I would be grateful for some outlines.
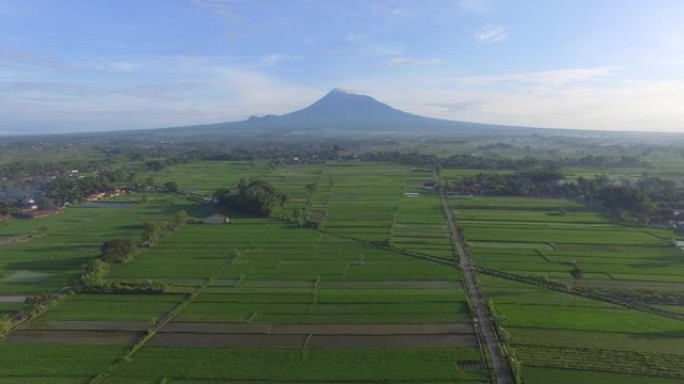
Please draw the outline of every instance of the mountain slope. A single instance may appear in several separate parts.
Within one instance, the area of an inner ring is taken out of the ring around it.
[[[332,90],[323,97],[306,108],[282,115],[268,115],[261,117],[251,117],[247,120],[235,122],[161,129],[152,130],[160,134],[164,133],[181,136],[194,135],[238,135],[242,136],[255,134],[282,135],[339,136],[351,135],[358,136],[418,136],[456,134],[496,134],[505,132],[508,134],[527,133],[534,129],[527,128],[442,120],[415,115],[398,110],[369,96],[355,94],[338,88]]]

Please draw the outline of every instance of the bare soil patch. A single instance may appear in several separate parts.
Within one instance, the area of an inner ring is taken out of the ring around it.
[[[307,345],[309,347],[392,347],[439,348],[474,347],[478,346],[476,336],[472,334],[447,334],[445,335],[316,335],[312,336]]]
[[[9,335],[0,342],[4,344],[82,344],[105,345],[127,345],[135,343],[143,334],[142,332],[106,331],[75,331],[53,330],[18,330]]]
[[[170,322],[159,331],[162,333],[193,333],[216,334],[267,334],[271,324],[230,323],[191,322]]]
[[[186,333],[209,334],[248,334],[293,335],[416,335],[475,334],[475,329],[471,323],[446,323],[424,324],[311,324],[304,323],[296,324],[274,324],[199,322],[172,322],[161,328],[160,333]]]
[[[241,284],[242,287],[253,288],[313,288],[315,282],[311,281],[305,280],[300,281],[296,280],[248,280]]]
[[[35,320],[31,322],[23,324],[19,327],[20,330],[53,331],[59,330],[80,331],[114,331],[137,332],[143,332],[152,327],[149,322],[117,321],[58,321],[54,320],[46,321]]]
[[[11,303],[24,303],[26,298],[26,296],[0,296],[0,303],[4,304]]]
[[[206,279],[190,279],[174,278],[169,279],[161,279],[164,283],[169,284],[175,287],[195,287],[203,285],[206,281]],[[110,281],[115,282],[144,283],[149,281],[153,278],[114,278]],[[233,285],[235,281],[232,281],[231,285]]]
[[[324,335],[426,335],[459,334],[474,334],[475,330],[472,324],[468,323],[442,323],[438,324],[273,324],[270,330],[270,334],[301,334]]]
[[[159,333],[147,344],[152,346],[173,347],[177,346],[216,347],[228,347],[285,348],[302,348],[306,340],[307,336],[303,335],[274,335],[252,334],[214,334],[192,333]]]

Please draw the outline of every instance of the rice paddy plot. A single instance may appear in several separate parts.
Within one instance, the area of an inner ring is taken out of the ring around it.
[[[628,373],[635,380],[651,377],[655,380],[684,376],[681,364],[682,344],[684,340],[681,321],[661,317],[576,296],[491,277],[483,277],[482,281],[488,298],[493,304],[496,314],[503,318],[508,340],[522,366],[523,380],[539,380],[539,371],[530,368],[554,369],[559,368],[566,370],[570,376],[584,372],[584,377],[590,377],[590,373],[610,372],[623,374]]]
[[[151,220],[169,220],[178,209],[186,208],[188,203],[183,199],[151,194],[148,199],[160,201],[137,205],[126,209],[106,208],[88,209],[77,206],[70,207],[61,214],[30,221],[28,225],[22,220],[13,220],[8,226],[1,226],[3,230],[9,230],[16,225],[26,228],[39,226],[31,230],[39,231],[37,235],[29,241],[4,247],[0,259],[0,290],[5,294],[28,294],[47,291],[57,291],[66,285],[77,276],[87,262],[99,256],[101,243],[114,238],[130,238],[137,240],[141,234],[141,222]]]
[[[297,349],[248,349],[148,347],[143,349],[139,356],[116,372],[114,377],[127,378],[151,377],[155,378],[166,377],[172,380],[184,381],[190,379],[200,380],[239,381],[317,382],[362,381],[400,381],[406,383],[437,383],[456,382],[463,383],[486,382],[488,378],[481,371],[461,370],[456,367],[455,362],[478,360],[480,355],[471,348],[439,349],[400,349],[316,348],[307,349],[304,353]]]
[[[130,294],[75,294],[40,317],[37,321],[63,320],[102,321],[147,321],[152,323],[169,311],[183,299],[184,295],[176,294],[158,294],[152,295]]]

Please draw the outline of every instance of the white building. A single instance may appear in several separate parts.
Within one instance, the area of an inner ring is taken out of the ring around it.
[[[203,223],[206,224],[226,224],[230,223],[230,219],[222,214],[216,213],[204,219],[203,218]]]

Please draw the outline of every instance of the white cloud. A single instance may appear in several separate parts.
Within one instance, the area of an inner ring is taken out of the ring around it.
[[[222,61],[201,57],[186,56],[149,58],[129,63],[135,73],[124,73],[111,80],[106,72],[97,72],[93,82],[82,82],[79,77],[66,77],[57,82],[0,80],[0,128],[11,126],[24,126],[43,127],[47,130],[90,130],[150,128],[242,120],[253,114],[285,113],[304,106],[322,95],[322,90],[304,87],[285,81],[254,68],[254,64],[248,69]],[[160,80],[147,79],[147,74],[161,74]]]
[[[285,54],[276,53],[272,54],[266,55],[259,59],[260,63],[266,66],[274,66],[282,62],[287,61],[295,61],[303,59],[298,55],[293,55]]]
[[[405,57],[395,57],[388,60],[381,62],[385,65],[391,67],[411,67],[422,66],[435,65],[443,63],[443,60],[433,59],[413,59]]]
[[[684,82],[670,81],[668,82],[646,82],[638,84],[627,84],[598,87],[594,86],[585,86],[574,89],[564,89],[540,91],[496,94],[492,92],[480,95],[478,104],[456,113],[461,120],[473,120],[494,123],[547,127],[622,130],[641,130],[684,131],[684,113],[681,109],[681,96],[684,92]]]
[[[437,80],[440,82],[447,82],[454,85],[469,86],[482,86],[515,85],[527,87],[532,86],[559,86],[575,82],[603,79],[617,76],[620,72],[620,68],[614,67],[599,67],[595,68],[578,68],[519,73],[495,75],[470,76],[457,77]]]
[[[475,32],[474,37],[477,41],[482,42],[488,43],[499,42],[505,39],[508,35],[506,28],[498,25],[486,24],[480,28]]]
[[[684,132],[684,109],[680,108],[684,101],[684,81],[641,81],[627,79],[619,70],[611,68],[581,68],[520,74],[509,74],[452,78],[449,82],[440,76],[427,74],[419,79],[391,76],[348,82],[348,86],[357,89],[397,108],[413,113],[445,119],[498,124],[554,128]],[[515,87],[499,86],[502,80],[517,82]]]

